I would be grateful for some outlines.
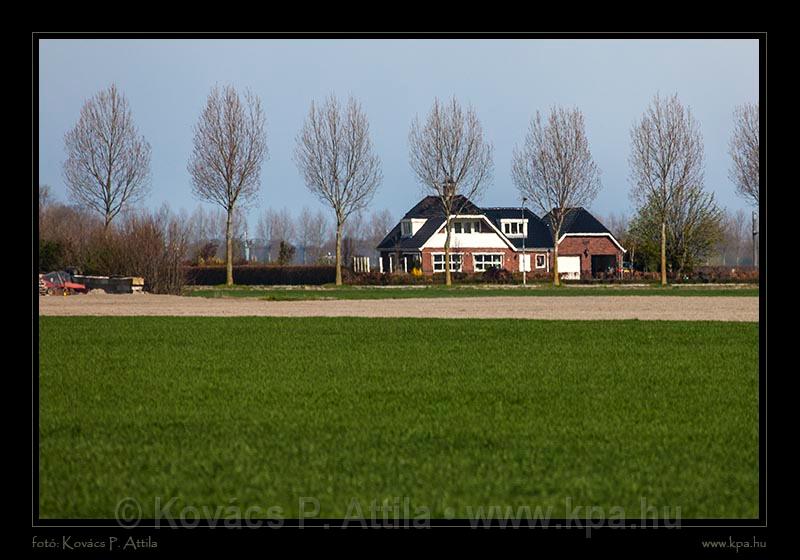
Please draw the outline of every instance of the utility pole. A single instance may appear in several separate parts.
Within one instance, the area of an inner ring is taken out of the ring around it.
[[[758,230],[757,215],[757,211],[753,210],[752,213],[752,228],[753,248],[752,246],[753,254],[753,266],[756,267],[758,266],[757,261],[757,242]]]
[[[526,239],[527,229],[525,225],[525,204],[527,200],[527,196],[522,198],[521,216],[523,221],[520,225],[522,228],[523,235],[522,238],[522,261],[523,281],[523,285],[526,286],[526,274],[527,270],[526,253],[526,248],[525,243]]]

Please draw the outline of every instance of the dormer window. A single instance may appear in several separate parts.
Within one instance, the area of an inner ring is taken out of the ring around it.
[[[527,237],[527,219],[503,219],[501,222],[503,233],[508,237]]]
[[[478,220],[453,219],[451,223],[452,232],[456,234],[482,233],[481,222]]]
[[[408,238],[413,237],[422,226],[427,220],[424,218],[409,218],[401,220],[401,236],[404,238]]]

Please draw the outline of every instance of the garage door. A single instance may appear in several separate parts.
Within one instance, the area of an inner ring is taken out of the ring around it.
[[[580,279],[580,256],[558,256],[558,268],[560,277],[566,279]]]

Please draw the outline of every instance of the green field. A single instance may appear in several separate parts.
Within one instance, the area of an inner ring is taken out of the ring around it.
[[[534,284],[527,287],[519,286],[466,285],[458,286],[379,287],[371,286],[314,287],[282,288],[254,286],[214,287],[192,287],[185,289],[184,294],[190,296],[215,298],[224,297],[252,297],[275,301],[294,300],[344,299],[381,299],[516,296],[576,296],[599,295],[646,296],[660,295],[675,296],[728,296],[757,297],[759,293],[758,286],[728,286],[720,285],[698,286],[649,286],[637,287],[621,285],[617,286],[588,286],[566,285],[557,287],[547,284]]]
[[[566,503],[623,508],[629,517],[640,517],[641,497],[654,507],[680,508],[680,518],[750,518],[758,516],[758,324],[701,322],[450,320],[337,318],[40,317],[40,517],[114,518],[117,503],[129,495],[140,502],[145,517],[153,517],[157,496],[163,504],[177,497],[172,513],[183,507],[279,507],[282,517],[298,517],[299,496],[319,499],[321,517],[343,517],[356,499],[367,516],[369,504],[408,497],[413,508],[425,507],[436,517],[471,517],[480,507],[529,505],[550,508],[552,517],[564,517]]]

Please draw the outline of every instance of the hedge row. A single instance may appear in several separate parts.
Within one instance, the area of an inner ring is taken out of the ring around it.
[[[238,265],[233,267],[233,279],[236,284],[247,285],[320,285],[335,282],[335,266],[320,266],[314,265],[308,266]],[[190,266],[185,268],[186,274],[186,284],[191,285],[209,286],[225,284],[226,278],[226,266]]]
[[[738,283],[758,283],[760,278],[759,269],[752,266],[701,266],[694,269],[691,274],[684,275],[675,279],[678,282],[719,283],[725,283],[729,282]]]
[[[321,285],[335,282],[335,267],[328,265],[305,265],[289,266],[267,265],[235,265],[234,270],[234,283],[242,285]],[[751,267],[699,267],[689,274],[679,276],[670,273],[670,283],[721,283],[732,282],[759,283],[758,269]],[[355,274],[343,267],[343,279],[345,284],[356,285],[408,285],[443,284],[445,279],[444,274],[416,276],[402,273],[386,274],[376,272]],[[464,284],[487,283],[522,283],[522,273],[490,270],[485,273],[452,273],[454,283]],[[226,275],[224,266],[187,266],[186,270],[186,283],[190,285],[220,285],[225,283]],[[615,274],[597,278],[587,276],[572,282],[587,283],[607,283],[656,282],[661,278],[658,272],[637,272],[627,273],[621,279]],[[553,280],[550,273],[533,272],[526,275],[529,282]]]

